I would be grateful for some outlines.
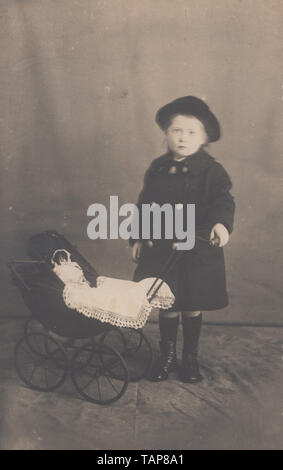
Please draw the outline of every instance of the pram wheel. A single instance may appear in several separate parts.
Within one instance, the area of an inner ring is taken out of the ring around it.
[[[25,323],[24,328],[24,335],[29,346],[29,347],[35,354],[42,355],[42,349],[39,341],[39,347],[37,347],[37,343],[36,339],[33,338],[33,334],[37,334],[39,333],[44,334],[45,330],[43,326],[39,321],[32,317],[29,317]]]
[[[66,355],[60,344],[46,334],[42,333],[26,334],[16,345],[15,354],[15,364],[17,372],[22,381],[32,389],[46,392],[55,390],[64,382],[68,369],[68,363]]]
[[[126,391],[128,384],[128,371],[124,360],[116,350],[106,345],[92,341],[79,348],[72,359],[71,368],[71,378],[79,394],[85,399],[93,403],[104,405],[110,404],[118,400]]]
[[[33,317],[31,317],[27,319],[24,326],[24,335],[27,336],[33,333],[41,333],[44,331],[44,327],[42,325],[38,320]]]
[[[36,341],[33,335],[40,333],[46,335],[56,342],[60,344],[65,353],[66,353],[68,346],[75,341],[72,339],[67,339],[59,336],[47,330],[38,320],[31,316],[25,323],[24,330],[24,334],[27,342],[30,348],[34,353],[42,356],[43,352],[42,348],[42,344],[40,342]],[[65,362],[65,358],[62,362],[60,355],[56,358],[53,353],[54,362],[56,360],[58,365],[62,367],[66,367]],[[45,353],[49,354],[49,342],[45,342],[45,348],[44,355]],[[52,353],[55,351],[51,351],[51,355]]]
[[[135,382],[146,376],[151,366],[152,360],[152,349],[150,343],[142,330],[138,330],[127,328],[120,329],[116,328],[106,332],[102,337],[100,341],[104,344],[110,345],[115,348],[125,360],[129,373],[129,382]]]

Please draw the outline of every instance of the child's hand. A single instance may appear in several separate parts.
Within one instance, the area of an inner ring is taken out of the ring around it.
[[[220,223],[218,223],[213,226],[210,236],[210,241],[211,245],[221,247],[223,247],[228,243],[229,239],[229,235],[228,231],[224,225]]]
[[[132,248],[132,260],[136,263],[137,263],[140,257],[141,253],[142,246],[142,242],[140,241],[136,241]]]

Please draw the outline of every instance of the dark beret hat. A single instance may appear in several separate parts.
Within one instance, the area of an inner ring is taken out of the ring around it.
[[[219,123],[217,119],[208,106],[205,102],[198,98],[193,96],[184,96],[173,101],[160,108],[157,112],[155,118],[156,122],[162,130],[166,130],[171,117],[174,115],[190,115],[195,117],[200,120],[203,124],[205,128],[210,142],[217,141],[220,137],[220,127]]]

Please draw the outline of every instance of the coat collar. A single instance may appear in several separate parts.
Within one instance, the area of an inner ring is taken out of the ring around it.
[[[194,154],[190,155],[180,162],[173,161],[173,156],[171,152],[166,153],[164,156],[164,160],[168,166],[179,165],[187,166],[188,172],[196,175],[202,172],[208,168],[215,160],[215,159],[202,149]]]

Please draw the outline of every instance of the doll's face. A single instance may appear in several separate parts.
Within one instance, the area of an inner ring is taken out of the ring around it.
[[[170,124],[165,132],[168,146],[173,153],[175,159],[182,159],[197,152],[203,144],[204,145],[207,141],[207,135],[204,127],[201,121],[200,121],[194,116],[178,115],[173,117]]]
[[[58,265],[66,264],[68,260],[67,254],[63,251],[59,251],[55,254],[54,259],[55,263],[60,264]]]

